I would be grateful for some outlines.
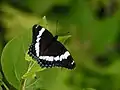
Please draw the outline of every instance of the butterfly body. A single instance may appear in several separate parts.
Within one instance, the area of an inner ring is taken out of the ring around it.
[[[39,25],[34,25],[32,29],[33,30],[32,33],[33,31],[32,39],[32,43],[29,48],[28,53],[31,57],[32,56],[33,59],[37,60],[38,63],[42,68],[47,67],[45,68],[54,67],[64,67],[70,69],[76,68],[75,67],[75,62],[74,62],[72,57],[66,48],[58,41],[57,40],[58,36],[57,35],[53,37],[53,36],[48,30],[44,28]]]

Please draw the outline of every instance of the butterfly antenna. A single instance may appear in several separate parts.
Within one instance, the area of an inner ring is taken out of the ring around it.
[[[58,31],[59,23],[57,19],[56,24],[56,31],[55,35],[59,36],[63,36],[68,35],[71,33],[69,32],[63,33],[62,35],[58,35]]]
[[[58,27],[59,23],[57,19],[56,24],[56,34],[54,35],[57,35]]]

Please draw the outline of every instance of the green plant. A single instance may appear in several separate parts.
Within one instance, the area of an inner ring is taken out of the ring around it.
[[[46,68],[41,68],[37,62],[30,57],[27,53],[28,48],[31,42],[31,31],[33,30],[28,30],[30,31],[26,31],[22,34],[14,38],[10,41],[7,44],[4,48],[2,54],[1,59],[2,69],[5,76],[5,77],[10,84],[17,89],[24,90],[26,90],[26,86],[27,88],[31,87],[36,88],[31,85],[34,84],[38,83],[39,79],[35,79],[37,75],[35,74],[38,72],[40,72],[44,70]],[[69,34],[68,36],[64,36],[59,38],[59,40],[63,42],[63,43],[66,42],[67,39],[71,37]],[[41,22],[39,22],[47,28],[46,24],[47,22],[45,17],[43,17],[43,21]],[[7,90],[7,87],[6,88]]]

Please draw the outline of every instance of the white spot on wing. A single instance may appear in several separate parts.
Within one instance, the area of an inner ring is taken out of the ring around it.
[[[73,61],[71,64],[73,64],[75,62]]]
[[[64,58],[67,59],[67,58],[70,54],[67,50],[64,55]]]

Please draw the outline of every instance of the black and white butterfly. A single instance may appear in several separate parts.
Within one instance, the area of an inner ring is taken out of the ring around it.
[[[47,67],[45,68],[52,67],[64,67],[70,69],[74,69],[76,65],[75,62],[74,62],[72,57],[66,48],[58,41],[57,40],[58,36],[56,35],[54,38],[53,36],[48,30],[37,24],[33,26],[32,31],[33,35],[32,33],[32,42],[29,48],[28,53],[31,57],[32,56],[33,59],[37,60],[38,63],[42,68]]]

